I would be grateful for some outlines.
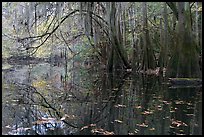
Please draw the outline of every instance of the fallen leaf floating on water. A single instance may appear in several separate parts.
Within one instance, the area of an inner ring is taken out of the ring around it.
[[[137,129],[135,129],[134,132],[137,133],[140,131]]]
[[[113,120],[118,123],[123,123],[123,121],[119,120]]]
[[[8,125],[4,127],[8,128],[12,128],[11,127],[10,125]]]
[[[89,126],[85,126],[80,129],[81,130],[83,130],[89,128]]]
[[[141,106],[136,106],[135,108],[139,109],[143,108]]]
[[[37,125],[39,125],[48,123],[50,122],[38,120],[34,122],[32,122],[32,124]]]
[[[60,120],[62,121],[68,119],[75,119],[77,117],[74,115],[69,115],[65,114]]]
[[[181,121],[172,119],[172,123],[170,124],[177,126],[177,127],[184,126],[189,126],[187,124]]]
[[[96,126],[96,124],[90,124],[90,127],[92,127]]]
[[[183,132],[185,131],[181,129],[181,130],[178,131]]]
[[[40,119],[44,120],[48,120],[46,121],[52,120],[56,120],[56,118],[46,118],[43,117]]]
[[[185,126],[189,126],[187,124],[183,122],[182,124]]]
[[[118,91],[118,88],[113,88],[112,91]]]
[[[155,130],[155,128],[151,128],[148,130],[153,131]]]
[[[162,106],[158,105],[157,107],[158,108],[156,109],[161,111],[162,110]]]
[[[187,134],[177,133],[175,134],[178,135],[185,135]]]
[[[26,128],[20,127],[19,129],[18,127],[16,131],[26,131],[32,129],[30,128]]]
[[[192,105],[192,103],[187,103],[187,105]]]
[[[175,111],[176,110],[171,110],[170,113],[174,113]]]
[[[10,101],[17,102],[20,100],[16,99],[17,100],[14,99]]]
[[[188,116],[194,116],[194,114],[185,114]]]
[[[175,104],[184,104],[184,101],[176,101]]]
[[[105,131],[103,135],[114,135],[114,132]]]
[[[154,112],[149,111],[145,111],[140,114],[146,115],[149,115],[153,113]]]
[[[30,130],[32,128],[24,128],[24,130]]]
[[[120,107],[126,108],[125,107],[127,106],[125,105],[118,104],[113,106],[117,108]]]
[[[42,117],[42,118],[32,123],[35,124],[40,124],[38,125],[42,124],[45,124],[50,123],[57,122],[56,119],[57,118],[46,118]]]
[[[174,128],[176,127],[170,126],[170,128]]]
[[[171,102],[165,101],[162,102],[167,105],[170,104],[171,104]]]
[[[161,108],[163,107],[159,105],[156,107]]]
[[[163,110],[161,109],[163,108],[158,108],[159,111]]]
[[[131,69],[126,69],[127,72],[131,72],[133,70]]]
[[[101,135],[114,135],[114,132],[110,132],[105,130],[101,128],[99,129],[92,129],[91,132],[94,133]]]
[[[53,130],[54,132],[55,128],[49,128],[49,130]]]
[[[90,127],[95,127],[97,125],[95,124],[91,124],[86,126],[85,126],[80,129],[81,130],[86,129]]]
[[[140,124],[135,124],[138,126],[143,127],[147,127],[149,126],[144,123]]]

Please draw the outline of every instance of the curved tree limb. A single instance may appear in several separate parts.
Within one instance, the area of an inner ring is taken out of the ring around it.
[[[50,104],[44,96],[39,92],[38,92],[36,88],[30,85],[21,83],[14,83],[15,85],[20,86],[24,86],[22,90],[26,88],[26,91],[29,92],[31,91],[32,92],[39,95],[43,100],[45,103],[45,104],[37,104],[39,105],[41,106],[49,109],[49,108],[53,110],[54,110],[54,111],[57,115],[57,116],[61,118],[62,116],[58,110]],[[64,123],[74,128],[80,128],[76,125],[74,125],[64,120],[62,120]],[[34,102],[35,102],[31,97],[30,99]],[[36,104],[34,104],[34,105],[38,105]]]
[[[175,3],[173,2],[166,2],[169,7],[170,7],[173,12],[173,13],[178,21],[178,11]]]
[[[77,9],[73,11],[64,17],[62,19],[59,23],[51,32],[47,32],[39,36],[29,37],[24,38],[22,39],[35,38],[42,38],[46,36],[47,36],[43,42],[39,45],[36,47],[27,47],[26,50],[32,49],[32,51],[31,55],[35,54],[37,51],[48,39],[60,26],[68,17],[76,13],[77,12],[81,11]],[[89,12],[104,22],[106,24],[108,24],[103,18],[98,15],[94,13],[89,11]],[[88,11],[85,10],[81,10],[86,13],[87,15]]]

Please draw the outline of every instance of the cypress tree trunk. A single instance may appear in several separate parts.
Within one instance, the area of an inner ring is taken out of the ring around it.
[[[192,35],[192,27],[191,18],[190,5],[186,5],[186,7],[185,9],[185,2],[178,2],[178,39],[177,46],[174,52],[170,61],[169,70],[168,75],[171,77],[200,77],[201,75],[201,73],[199,67],[199,58],[198,53],[196,49],[196,44],[195,40]],[[186,4],[190,4],[188,3],[186,3]]]
[[[160,44],[161,46],[160,51],[159,60],[158,64],[160,68],[163,68],[164,66],[164,38],[163,31],[164,33],[163,29],[165,29],[163,27],[162,18],[160,18]]]
[[[166,67],[168,63],[168,42],[169,44],[168,39],[168,19],[167,10],[167,6],[165,2],[164,5],[164,11],[163,15],[164,19],[164,62],[163,67]]]
[[[151,69],[154,69],[155,67],[155,62],[152,46],[150,40],[148,28],[147,17],[147,3],[145,2],[142,3],[143,20],[143,52],[144,50],[143,59],[143,66],[142,64],[143,70]]]
[[[118,34],[116,29],[120,28],[119,27],[117,23],[115,22],[119,22],[118,21],[116,17],[116,4],[115,2],[111,2],[110,9],[109,23],[110,29],[110,38],[112,45],[112,50],[111,54],[115,54],[113,55],[109,56],[114,58],[112,58],[113,60],[111,61],[110,59],[109,63],[108,68],[111,68],[111,64],[118,67],[119,65],[121,68],[123,64],[125,68],[130,68],[130,63],[129,65],[128,59],[126,55],[127,55],[122,44],[122,41],[119,41],[119,39],[121,35],[119,30],[118,32]],[[115,64],[112,64],[113,63]]]
[[[160,35],[161,50],[160,54],[159,59],[160,72],[162,72],[163,68],[166,68],[168,63],[168,22],[167,7],[165,2],[164,4],[163,16],[164,22],[164,26],[163,28],[162,21],[162,17],[160,20],[160,30],[161,28]]]

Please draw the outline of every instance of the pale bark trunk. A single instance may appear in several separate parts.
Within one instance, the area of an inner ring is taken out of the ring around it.
[[[183,45],[184,36],[185,32],[184,33],[185,28],[185,24],[183,23],[185,23],[184,14],[184,2],[178,2],[178,38],[179,36],[178,40],[179,42],[177,50],[178,48],[178,52],[177,52],[178,54],[181,53],[181,49]],[[177,68],[177,72],[176,70],[177,74],[176,72],[176,77],[179,77],[179,72],[181,71],[180,68],[180,62],[181,64],[183,59],[181,55],[178,55]]]
[[[166,67],[168,63],[167,64],[168,60],[168,22],[167,7],[165,2],[164,5],[164,16],[163,14],[164,18],[164,66],[162,67]]]
[[[147,4],[148,3],[144,2],[142,4],[143,21],[143,47],[144,52],[143,63],[143,70],[152,69],[154,69],[155,65],[155,62],[153,52],[150,41],[149,33],[148,29],[147,14]]]

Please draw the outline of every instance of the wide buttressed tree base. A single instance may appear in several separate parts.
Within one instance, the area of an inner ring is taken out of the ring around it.
[[[202,77],[201,75],[201,71],[199,65],[199,54],[196,47],[197,46],[193,36],[192,33],[192,25],[190,17],[191,16],[190,9],[190,8],[191,7],[184,5],[188,3],[180,2],[178,4],[178,33],[176,34],[177,36],[177,45],[174,46],[174,48],[172,56],[170,60],[170,63],[168,67],[169,71],[168,76],[171,77],[189,77],[197,78]],[[186,9],[185,6],[187,7]]]

